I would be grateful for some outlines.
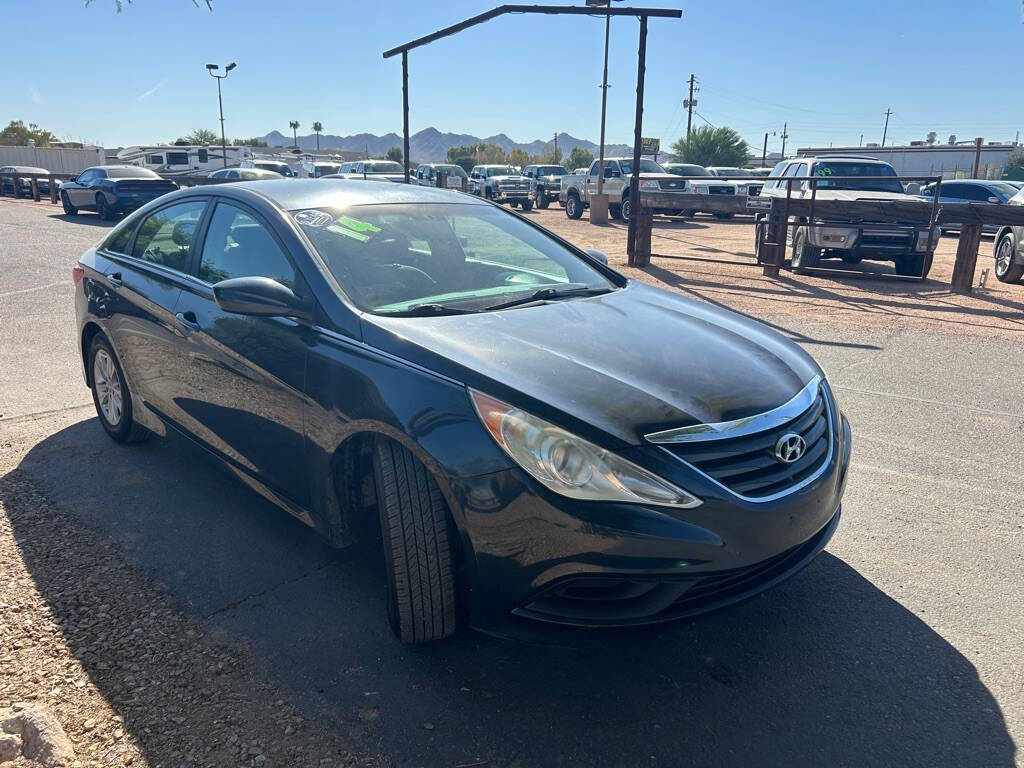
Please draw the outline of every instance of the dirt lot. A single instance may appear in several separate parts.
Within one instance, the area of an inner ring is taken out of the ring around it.
[[[625,268],[625,227],[568,221],[560,209],[528,214],[574,242],[608,252],[612,264],[635,276],[761,318],[803,346],[824,366],[855,434],[852,469],[839,530],[827,549],[804,572],[760,597],[720,613],[586,649],[511,643],[464,630],[445,643],[409,649],[393,641],[383,617],[381,557],[372,547],[338,551],[171,437],[125,448],[112,445],[96,422],[75,343],[70,266],[109,229],[94,216],[66,217],[50,205],[0,200],[0,713],[18,702],[37,702],[54,713],[83,766],[289,766],[501,767],[680,765],[720,766],[1021,768],[1024,727],[1024,505],[1024,411],[1020,403],[1024,286],[989,285],[971,298],[950,296],[947,285],[956,239],[944,238],[932,277],[925,283],[792,275],[766,280],[752,264],[750,224],[702,219],[655,228],[656,258],[646,271]]]
[[[569,220],[558,206],[526,214],[574,243],[607,252],[611,264],[625,273],[759,318],[816,317],[872,328],[898,319],[901,325],[941,332],[1016,339],[1024,330],[1024,284],[1000,284],[992,270],[992,238],[982,239],[975,285],[986,267],[990,269],[985,286],[970,296],[953,295],[948,289],[958,240],[955,235],[941,238],[932,269],[925,282],[893,278],[891,264],[864,263],[864,276],[818,274],[798,276],[784,269],[779,278],[765,278],[754,264],[752,218],[742,216],[726,222],[704,215],[679,223],[664,219],[657,221],[652,236],[652,265],[640,271],[626,266],[625,225],[620,220],[600,228],[589,224],[586,213],[580,221]]]

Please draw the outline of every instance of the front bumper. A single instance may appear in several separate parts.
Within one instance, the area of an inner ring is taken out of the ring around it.
[[[493,189],[491,199],[497,202],[526,200],[530,198],[530,190],[524,189],[507,190],[497,189]]]
[[[636,505],[575,502],[549,493],[516,469],[468,480],[456,494],[463,499],[461,532],[467,559],[471,624],[481,629],[507,635],[533,634],[539,626],[616,627],[655,624],[714,610],[758,594],[798,572],[825,547],[838,525],[841,499],[849,467],[850,429],[844,417],[833,427],[838,446],[825,471],[810,484],[780,498],[758,503],[735,495],[657,446],[640,446],[623,454],[699,496],[705,503],[694,510],[677,510]]]

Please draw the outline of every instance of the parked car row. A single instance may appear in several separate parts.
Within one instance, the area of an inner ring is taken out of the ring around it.
[[[10,166],[0,167],[0,174],[28,174],[24,177],[19,176],[15,177],[5,176],[0,177],[0,194],[9,194],[16,197],[32,194],[31,183],[31,174],[49,175],[49,171],[43,168],[26,166]],[[37,188],[40,195],[50,195],[49,178],[38,178],[37,183]]]

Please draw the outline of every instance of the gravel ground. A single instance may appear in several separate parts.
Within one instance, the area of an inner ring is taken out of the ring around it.
[[[1021,767],[1024,735],[1024,566],[1019,555],[1024,545],[1024,416],[1017,393],[1024,364],[1020,333],[1024,287],[994,283],[973,297],[952,297],[944,284],[785,275],[772,282],[750,267],[750,225],[704,219],[655,229],[659,254],[647,271],[624,269],[624,228],[568,221],[560,209],[529,214],[582,246],[600,247],[625,272],[761,317],[804,346],[824,365],[855,431],[855,448],[843,522],[826,552],[794,580],[728,611],[587,651],[514,644],[463,631],[445,643],[409,650],[391,639],[383,617],[379,565],[372,552],[330,550],[305,528],[202,460],[179,440],[157,440],[124,449],[111,445],[96,423],[75,350],[69,269],[78,253],[107,231],[92,215],[69,220],[47,205],[0,201],[0,708],[36,701],[53,711],[85,766],[356,765],[513,767],[663,765],[742,766]],[[934,275],[946,281],[956,240],[943,239]],[[710,255],[741,264],[688,261]]]

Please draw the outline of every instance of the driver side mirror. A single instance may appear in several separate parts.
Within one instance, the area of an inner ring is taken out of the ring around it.
[[[590,257],[604,265],[608,265],[608,259],[607,255],[603,252],[596,249],[590,249],[588,248],[583,251],[590,256]]]
[[[916,182],[908,182],[905,187],[906,194],[911,195],[919,195],[921,192],[921,185]]]
[[[267,277],[250,276],[229,279],[216,283],[213,287],[215,301],[222,310],[237,314],[259,317],[289,317],[308,322],[312,322],[312,311],[309,303],[300,298],[288,287]]]
[[[78,175],[73,175],[67,178],[69,183],[77,182],[78,179]]]
[[[1001,202],[999,198],[995,196],[989,196],[987,200],[989,203],[993,203],[997,204]]]

